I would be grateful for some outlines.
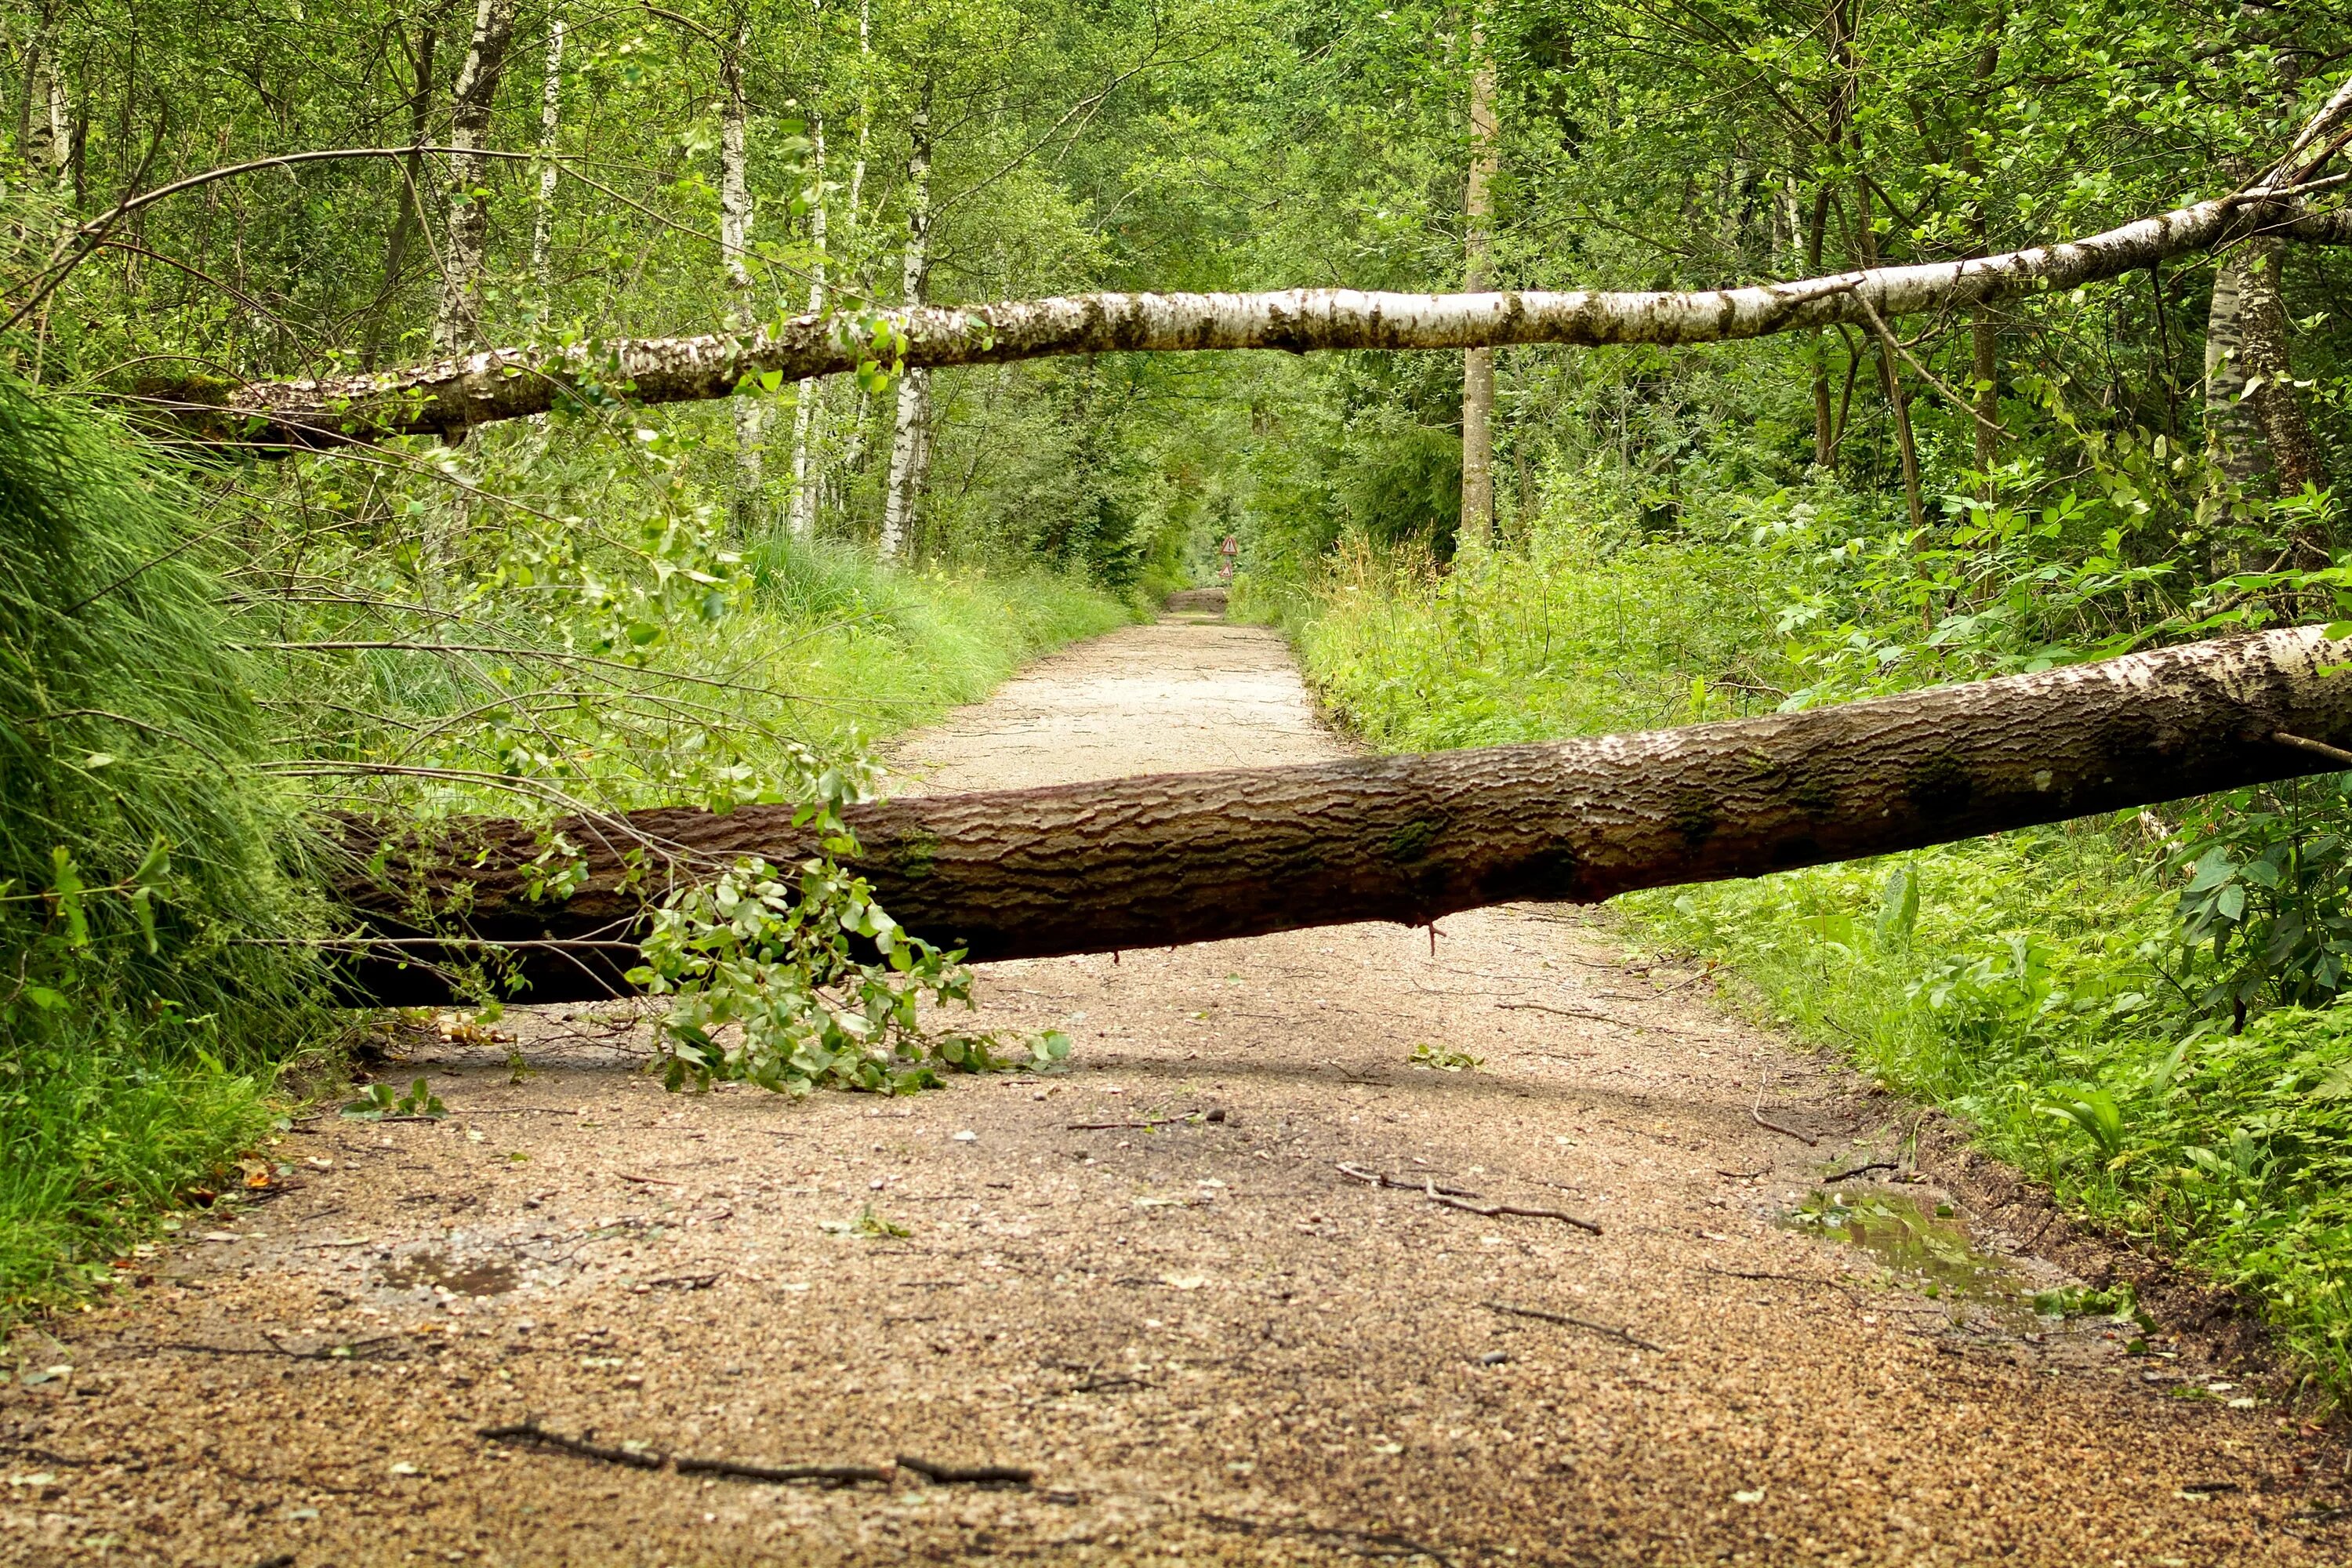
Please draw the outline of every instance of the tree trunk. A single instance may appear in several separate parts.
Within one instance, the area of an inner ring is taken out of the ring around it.
[[[814,376],[798,382],[795,395],[790,527],[793,536],[805,541],[814,536],[823,477],[814,465],[812,447],[818,436],[824,383]],[[814,183],[811,201],[810,218],[813,258],[807,310],[812,316],[822,315],[826,306],[828,249],[825,137],[822,109],[812,107],[810,121]]]
[[[1312,289],[1255,294],[1099,294],[955,308],[913,306],[880,314],[906,341],[908,368],[992,363],[1108,352],[1462,348],[1545,343],[1674,345],[1735,341],[1934,311],[1958,311],[2029,292],[2058,292],[2265,230],[2316,243],[2352,243],[2352,223],[2338,214],[2306,214],[2296,200],[2258,191],[2175,210],[2079,240],[1970,259],[1882,268],[1788,282],[1681,293],[1546,292],[1427,295]],[[791,380],[856,371],[861,353],[835,341],[832,321],[812,315],[745,337],[740,333],[495,350],[396,372],[221,387],[209,380],[142,385],[142,404],[175,412],[189,437],[260,448],[324,447],[402,435],[446,433],[547,411],[575,378],[626,376],[636,400],[650,405],[729,396],[745,375],[775,371]]]
[[[371,314],[362,353],[362,363],[373,369],[380,359],[408,252],[423,226],[424,148],[429,141],[434,63],[440,18],[436,14],[423,20],[417,43],[411,58],[415,85],[410,102],[410,151],[402,167],[403,184],[396,217],[387,244],[382,284]]]
[[[2000,426],[1999,368],[1999,323],[1990,305],[1979,304],[1970,316],[1973,448],[1977,471],[1989,475],[1999,461]],[[1998,72],[2006,13],[2005,5],[1995,5],[1986,27],[1986,38],[1976,61],[1973,102],[1977,130],[1989,134],[1990,103],[1993,81]],[[1975,254],[1984,253],[1989,229],[1985,186],[1986,171],[1980,152],[1972,137],[1958,165],[1975,185],[1970,195],[1968,218]],[[1988,479],[1983,493],[1990,500],[1991,487]]]
[[[540,148],[541,161],[535,202],[532,243],[532,270],[544,310],[552,287],[551,232],[555,199],[559,186],[559,169],[556,163],[562,97],[562,68],[566,22],[560,11],[551,16],[546,49],[541,109]]]
[[[720,203],[722,260],[732,328],[737,334],[747,337],[756,332],[759,323],[751,303],[752,279],[747,260],[753,215],[748,179],[748,106],[742,80],[743,58],[751,40],[749,19],[740,22],[730,45],[721,53],[721,76],[725,100],[722,111]],[[750,538],[761,525],[765,485],[761,440],[763,405],[756,395],[738,395],[732,403],[738,473],[731,510],[733,531],[738,539]]]
[[[909,931],[982,961],[1159,946],[1373,919],[1417,925],[1465,909],[1513,900],[1597,901],[1633,889],[1733,878],[1902,850],[2346,765],[2352,737],[2352,647],[2301,627],[1803,712],[1565,742],[868,803],[848,812],[863,848],[853,863]],[[690,883],[747,854],[786,865],[814,852],[786,805],[714,814],[677,807],[558,825],[584,863],[586,880],[567,902],[531,901],[541,832],[516,822],[470,821],[383,843],[367,823],[350,824],[349,866],[335,890],[375,937],[413,940],[418,907],[464,912],[453,924],[475,940],[510,942],[533,1001],[600,995],[634,960],[629,942],[665,874]],[[470,954],[426,940],[354,964],[352,992],[387,1003],[428,1000],[440,984],[414,963]]]
[[[488,231],[488,211],[483,184],[488,163],[471,151],[484,145],[517,10],[517,0],[479,0],[468,54],[455,84],[449,163],[451,188],[446,242],[444,285],[433,338],[435,353],[446,355],[469,348],[479,338],[483,270]]]
[[[1496,71],[1481,23],[1473,22],[1470,46],[1473,53],[1469,106],[1471,158],[1465,196],[1465,292],[1480,293],[1491,286],[1492,184],[1498,168],[1498,133],[1496,110]],[[1474,346],[1465,351],[1460,540],[1483,546],[1491,541],[1496,512],[1492,424],[1495,404],[1494,350]]]
[[[926,489],[929,453],[929,377],[927,370],[911,364],[900,376],[879,552],[886,560],[897,560],[908,548],[915,516]],[[920,90],[910,132],[908,225],[904,260],[903,298],[909,310],[920,307],[929,268],[930,127],[931,86],[927,79]]]
[[[1814,466],[1835,473],[1837,447],[1826,357],[1827,334],[1818,331],[1811,334],[1811,387],[1814,416]],[[1832,193],[1825,181],[1816,191],[1806,236],[1806,257],[1809,271],[1818,276],[1823,254]]]

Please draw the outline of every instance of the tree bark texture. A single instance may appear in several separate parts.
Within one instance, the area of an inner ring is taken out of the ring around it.
[[[543,76],[540,148],[542,163],[539,175],[533,216],[532,271],[543,301],[552,287],[551,237],[554,205],[561,174],[555,156],[558,147],[562,97],[562,68],[566,24],[560,11],[551,16]]]
[[[982,961],[1159,946],[1370,920],[1421,924],[1462,910],[1515,900],[1596,901],[1633,889],[1734,878],[1881,854],[2342,766],[2352,740],[2352,646],[2300,627],[1804,712],[1564,742],[866,803],[848,813],[863,848],[855,862],[887,909],[913,932]],[[388,1003],[433,1000],[441,984],[415,960],[472,957],[472,947],[435,948],[415,922],[420,910],[440,910],[465,939],[510,942],[533,1001],[577,999],[620,988],[635,931],[667,876],[691,883],[748,854],[787,865],[814,851],[779,805],[719,815],[677,807],[560,825],[584,859],[587,880],[567,902],[532,902],[527,868],[544,847],[541,833],[520,823],[474,820],[384,842],[367,822],[350,824],[350,867],[334,889],[373,935],[418,943],[378,950],[350,969],[352,994]],[[657,868],[636,879],[630,856]]]
[[[436,352],[447,353],[467,347],[479,338],[483,270],[488,234],[488,209],[482,190],[488,163],[472,151],[484,145],[518,8],[518,0],[479,0],[469,49],[455,85],[449,162],[450,205],[445,245],[443,289],[433,337]]]
[[[1483,26],[1474,24],[1470,39],[1473,55],[1469,103],[1470,162],[1465,195],[1465,292],[1475,294],[1486,290],[1492,282],[1492,184],[1498,169],[1498,132],[1496,109],[1496,75],[1493,58],[1486,49]],[[1496,393],[1494,350],[1486,346],[1465,350],[1460,538],[1483,544],[1492,539],[1496,510],[1492,426]]]
[[[929,376],[927,369],[910,363],[899,378],[879,551],[885,560],[897,560],[908,550],[916,513],[927,486],[929,454]],[[932,86],[925,80],[913,116],[908,169],[909,191],[902,287],[906,311],[920,310],[929,262],[930,199],[929,169],[931,150],[929,119]]]
[[[752,279],[747,259],[753,214],[748,178],[748,106],[742,81],[742,62],[750,43],[750,22],[741,22],[720,60],[724,100],[721,129],[720,232],[723,270],[731,328],[740,336],[753,332],[757,317],[751,303]],[[731,514],[736,537],[750,538],[759,527],[765,482],[761,442],[763,403],[748,395],[733,400],[737,471]]]
[[[910,306],[878,314],[907,339],[906,366],[931,368],[1117,352],[1397,350],[1543,344],[1690,344],[1749,339],[1927,312],[1969,310],[1980,303],[2110,279],[2267,227],[2293,237],[2352,242],[2352,225],[2332,215],[2305,215],[2288,199],[2255,195],[2217,198],[2077,240],[1976,258],[1860,270],[1795,281],[1690,292],[1515,291],[1443,295],[1307,289],[1254,294],[1106,293],[952,308]],[[793,381],[856,371],[864,352],[826,315],[808,315],[767,331],[485,351],[394,372],[227,386],[208,381],[149,388],[156,406],[177,415],[192,437],[263,447],[322,447],[404,435],[458,435],[469,426],[550,411],[580,382],[623,389],[647,405],[728,397],[747,376],[775,370]]]
[[[2218,266],[2209,314],[2205,353],[2207,447],[2219,468],[2240,484],[2268,486],[2290,495],[2307,483],[2326,484],[2314,437],[2294,381],[2287,351],[2288,325],[2278,282],[2284,246],[2269,237],[2255,237],[2234,247]]]
[[[823,433],[819,426],[825,383],[816,378],[803,378],[796,385],[793,448],[793,471],[789,526],[793,538],[807,540],[814,535],[822,481],[814,447]],[[810,231],[813,248],[807,310],[813,316],[821,314],[826,306],[828,240],[825,126],[821,108],[813,107],[809,117],[814,180],[810,197]]]

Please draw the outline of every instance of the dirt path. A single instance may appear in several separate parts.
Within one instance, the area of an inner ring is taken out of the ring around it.
[[[135,1269],[117,1305],[19,1335],[0,1405],[0,1556],[15,1562],[628,1563],[1054,1562],[2230,1564],[2344,1562],[2352,1543],[2324,1519],[2343,1459],[2189,1358],[2126,1357],[2127,1327],[2038,1322],[2005,1290],[2061,1282],[2051,1266],[1912,1240],[1902,1265],[1785,1226],[1824,1175],[1893,1147],[1892,1110],[1718,1011],[1685,973],[1633,971],[1573,912],[1522,908],[1448,919],[1437,935],[1370,925],[1188,949],[996,966],[982,984],[990,1023],[1067,1028],[1079,1048],[1065,1076],[966,1080],[921,1099],[670,1097],[635,1071],[644,1046],[625,1009],[551,1011],[523,1024],[528,1078],[512,1083],[501,1045],[434,1042],[394,1070],[430,1073],[446,1122],[307,1123],[278,1145],[289,1191],[231,1219],[200,1219]],[[1333,755],[1274,636],[1182,618],[1112,635],[1051,660],[902,752],[901,772],[938,789]],[[913,1474],[828,1490],[621,1466],[476,1435],[534,1416],[557,1432],[752,1463],[1018,1465],[1037,1472],[1032,1489],[922,1485]],[[1854,1204],[1929,1213],[1948,1194],[1853,1181]],[[1587,1220],[1474,1213],[1433,1202],[1422,1183]],[[1483,1058],[1479,1070],[1417,1070],[1420,1047]],[[1408,1185],[1370,1187],[1340,1166],[1392,1173]],[[1990,1246],[2002,1216],[1967,1216]],[[857,1233],[865,1213],[904,1236]]]

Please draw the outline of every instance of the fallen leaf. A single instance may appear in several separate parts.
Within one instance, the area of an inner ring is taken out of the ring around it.
[[[1767,1493],[1765,1489],[1760,1488],[1748,1491],[1737,1491],[1732,1494],[1732,1499],[1735,1502],[1746,1505],[1758,1504],[1764,1500]]]

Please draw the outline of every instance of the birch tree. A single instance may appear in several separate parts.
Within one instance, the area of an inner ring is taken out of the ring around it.
[[[796,384],[793,447],[793,470],[790,524],[793,536],[804,540],[814,536],[822,480],[812,452],[823,408],[824,382],[809,376]],[[820,316],[827,308],[828,213],[830,199],[826,183],[827,167],[824,121],[821,105],[813,101],[809,118],[813,177],[809,196],[812,256],[807,309],[810,315]]]
[[[746,15],[720,52],[722,101],[720,208],[723,269],[731,330],[748,336],[758,330],[748,251],[753,216],[748,173],[748,104],[743,83],[744,58],[750,44],[751,23]],[[764,476],[761,437],[764,407],[758,397],[746,395],[732,399],[737,469],[732,514],[737,537],[751,537],[760,521],[763,503]]]
[[[928,479],[929,447],[929,374],[927,367],[910,363],[899,377],[880,551],[885,559],[898,559],[907,550],[915,516]],[[908,223],[902,273],[902,298],[910,311],[921,306],[929,262],[930,196],[930,116],[932,87],[928,76],[919,89],[909,132]]]
[[[436,353],[452,353],[479,340],[483,277],[489,226],[488,162],[477,151],[486,145],[490,119],[511,37],[519,0],[478,0],[468,51],[454,85],[448,172],[450,195],[445,242],[443,290],[431,340]]]
[[[539,150],[541,162],[535,197],[531,255],[533,273],[543,304],[552,288],[551,233],[555,201],[559,187],[560,169],[557,162],[562,100],[562,65],[566,23],[560,7],[551,14],[545,56]]]

